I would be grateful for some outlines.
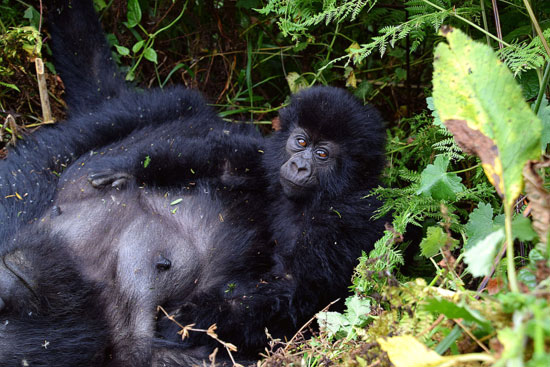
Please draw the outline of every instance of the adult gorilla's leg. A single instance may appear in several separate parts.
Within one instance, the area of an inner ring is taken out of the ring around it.
[[[1,255],[0,268],[0,365],[8,367],[23,366],[57,366],[61,367],[78,366],[98,366],[105,357],[105,350],[109,337],[105,321],[90,284],[84,282],[56,238],[49,237],[42,232],[19,233],[19,237],[26,242],[25,248],[9,249]]]
[[[103,102],[119,96],[126,92],[127,88],[123,79],[118,72],[98,19],[93,8],[93,1],[71,0],[56,0],[49,6],[48,19],[49,28],[52,36],[52,48],[55,60],[55,66],[63,81],[66,94],[65,98],[71,115],[88,112],[98,107]]]

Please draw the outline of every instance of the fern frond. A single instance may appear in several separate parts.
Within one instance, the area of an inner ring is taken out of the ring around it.
[[[509,46],[504,48],[498,52],[500,58],[513,72],[515,76],[525,71],[542,67],[548,58],[540,40],[540,38],[536,37],[531,42],[514,43]],[[546,29],[543,33],[546,39],[550,41],[550,29]]]
[[[370,9],[378,0],[347,0],[339,2],[335,0],[328,0],[322,1],[322,8],[319,10],[315,8],[316,2],[304,0],[289,1],[281,0],[271,0],[263,8],[256,11],[266,15],[272,13],[279,16],[278,25],[285,36],[290,35],[294,41],[300,36],[306,34],[308,30],[317,25],[323,23],[327,25],[331,23],[340,23],[348,19],[352,22],[364,8],[370,4]]]

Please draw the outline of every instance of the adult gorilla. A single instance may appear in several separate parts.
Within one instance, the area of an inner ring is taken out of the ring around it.
[[[374,185],[383,163],[383,131],[378,115],[340,89],[314,88],[294,96],[290,105],[279,113],[283,129],[264,141],[247,127],[225,126],[195,93],[182,89],[137,93],[127,90],[115,71],[90,2],[72,1],[69,7],[61,7],[52,30],[57,65],[67,89],[67,101],[72,111],[70,121],[41,131],[12,151],[0,167],[2,207],[3,264],[0,268],[0,295],[3,305],[0,330],[0,364],[19,365],[95,366],[104,364],[146,366],[152,363],[169,366],[186,364],[190,346],[204,346],[212,341],[203,335],[194,335],[182,345],[176,324],[164,317],[155,322],[156,306],[161,305],[183,323],[206,327],[217,322],[220,337],[237,345],[244,356],[253,355],[265,345],[265,326],[276,337],[290,337],[302,323],[335,298],[343,297],[357,257],[381,235],[384,222],[370,220],[380,203],[372,198],[362,199]],[[51,171],[59,172],[63,164],[68,166],[58,181]]]

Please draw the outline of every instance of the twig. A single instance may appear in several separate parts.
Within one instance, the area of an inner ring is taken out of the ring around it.
[[[36,58],[35,61],[36,72],[38,81],[39,92],[42,110],[43,120],[44,123],[54,123],[52,116],[47,87],[46,79],[45,75],[44,64],[41,58]]]
[[[495,25],[497,33],[497,36],[499,40],[499,48],[503,50],[503,46],[502,39],[503,39],[502,34],[500,23],[498,8],[496,1],[497,0],[492,0],[493,10],[495,21]]]
[[[315,320],[316,316],[314,316],[304,324],[294,335],[288,343],[284,349],[285,353],[288,349],[292,343],[305,328],[309,325]],[[333,304],[337,303],[340,299],[336,299],[330,303],[319,312],[326,312]]]
[[[42,0],[40,0],[39,3],[39,8],[40,10],[39,15],[40,15],[39,19],[38,32],[41,33],[42,22],[43,18],[43,5]]]
[[[10,140],[9,142],[13,145],[15,145],[17,140],[15,139],[19,136],[17,136],[17,125],[15,119],[12,114],[8,114],[5,120],[3,125],[0,125],[0,141],[3,141],[3,132],[6,131],[11,135]]]
[[[431,331],[437,326],[444,320],[445,316],[442,314],[427,328],[422,331],[417,337],[420,337],[427,333]]]
[[[462,324],[460,319],[453,319],[454,322],[466,332],[466,334],[480,346],[486,353],[490,354],[490,352],[488,348],[472,334],[470,330],[469,330]]]
[[[189,336],[189,331],[201,332],[205,333],[210,337],[218,342],[223,345],[227,352],[233,364],[233,367],[244,367],[237,363],[234,359],[231,352],[237,352],[237,347],[230,343],[222,341],[215,332],[217,328],[216,324],[211,325],[207,330],[203,329],[197,329],[192,327],[196,324],[191,324],[184,326],[176,320],[173,315],[169,315],[161,305],[157,306],[157,311],[162,311],[168,319],[176,324],[176,325],[182,329],[177,333],[182,336],[182,341]]]

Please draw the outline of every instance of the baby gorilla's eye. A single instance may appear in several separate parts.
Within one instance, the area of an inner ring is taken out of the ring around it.
[[[298,144],[302,147],[306,147],[307,145],[307,141],[306,143],[305,139],[301,138],[297,138],[296,140]]]
[[[318,149],[316,150],[316,154],[319,158],[323,159],[327,159],[328,157],[328,152],[326,150],[322,149]]]

